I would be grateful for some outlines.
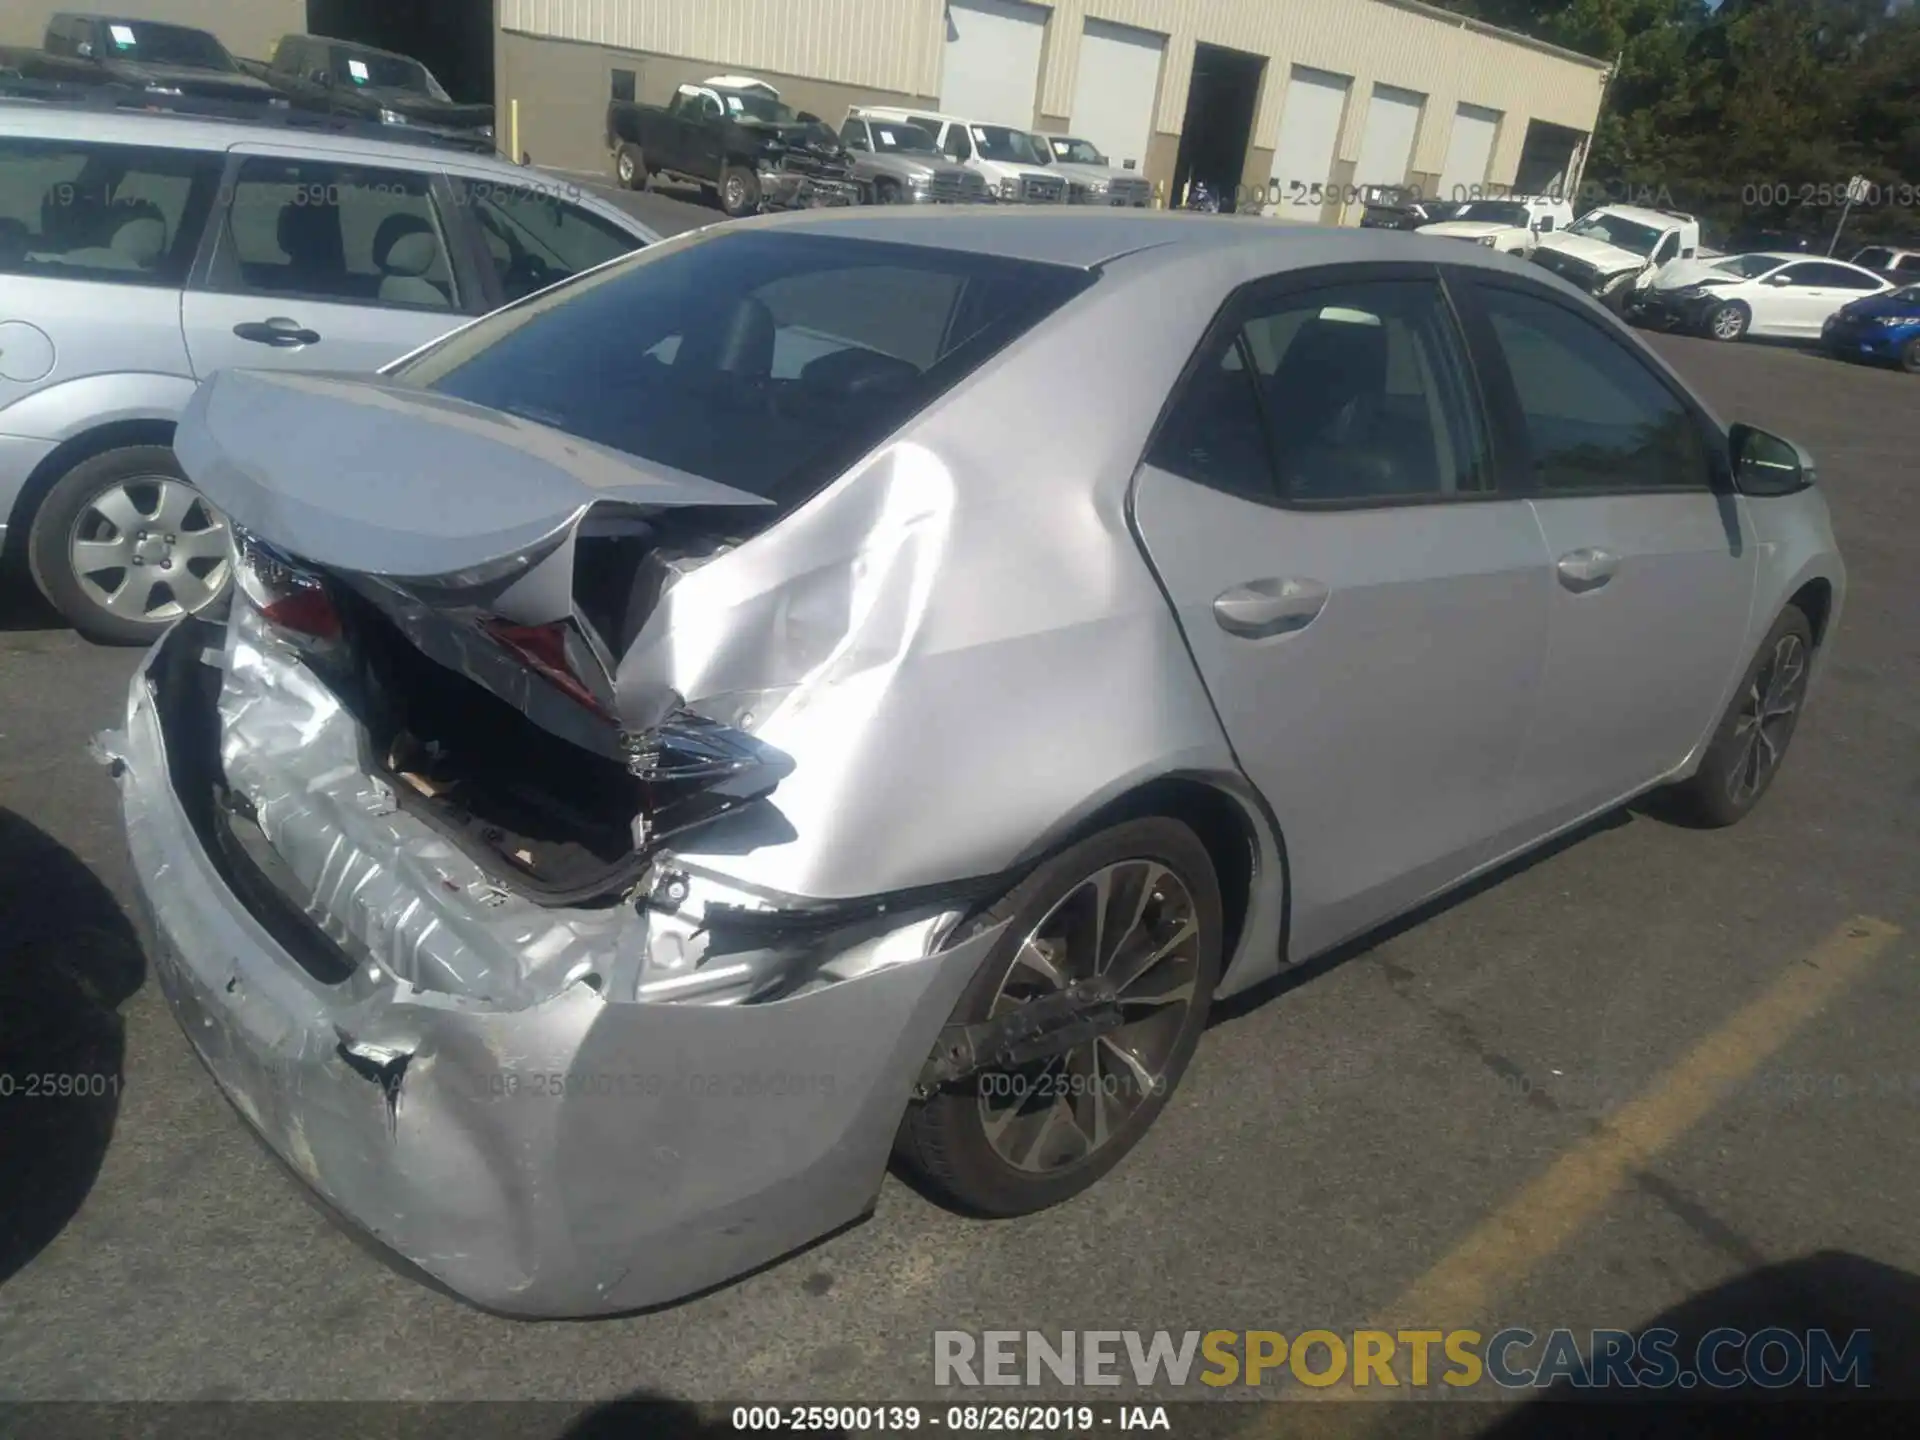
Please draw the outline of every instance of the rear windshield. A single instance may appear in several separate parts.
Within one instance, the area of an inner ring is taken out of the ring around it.
[[[394,379],[519,416],[643,458],[759,495],[785,508],[800,503],[967,373],[1092,282],[1087,271],[965,252],[782,231],[738,231],[699,237],[614,264],[481,320],[391,372]]]

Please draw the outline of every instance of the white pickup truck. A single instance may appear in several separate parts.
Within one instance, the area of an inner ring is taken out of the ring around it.
[[[1530,258],[1593,295],[1619,314],[1631,292],[1649,285],[1662,267],[1677,260],[1693,260],[1712,253],[1701,248],[1699,222],[1690,214],[1626,205],[1609,205],[1590,211],[1565,229],[1541,236]]]
[[[1472,241],[1505,254],[1530,255],[1540,237],[1563,229],[1573,221],[1573,212],[1567,201],[1544,197],[1517,196],[1469,201],[1447,220],[1421,226],[1416,234]]]

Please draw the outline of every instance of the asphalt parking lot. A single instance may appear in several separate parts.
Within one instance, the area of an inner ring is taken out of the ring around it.
[[[117,720],[135,655],[81,642],[16,584],[0,595],[0,1037],[9,1070],[109,1073],[113,1091],[81,1100],[0,1099],[0,1399],[552,1399],[932,1399],[935,1329],[1059,1329],[1639,1328],[1661,1316],[1874,1331],[1883,1374],[1920,1372],[1920,1146],[1920,967],[1920,392],[1913,377],[1840,364],[1794,349],[1655,340],[1722,412],[1798,438],[1817,455],[1853,586],[1828,667],[1778,782],[1757,813],[1733,831],[1698,833],[1624,811],[1510,874],[1322,963],[1219,1020],[1156,1131],[1109,1179],[1070,1205],[1014,1223],[958,1220],[890,1178],[872,1220],[740,1282],[664,1312],[588,1323],[519,1323],[488,1317],[395,1273],[330,1224],[243,1129],[178,1034],[123,917],[132,895],[108,775],[86,756],[86,736]],[[663,196],[628,199],[666,229],[718,216]]]

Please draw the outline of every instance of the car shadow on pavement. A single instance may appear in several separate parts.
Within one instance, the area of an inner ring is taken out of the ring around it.
[[[1209,1019],[1209,1027],[1231,1023],[1341,965],[1366,954],[1435,917],[1598,834],[1631,824],[1644,807],[1637,801],[1631,806],[1622,806],[1586,821],[1549,842],[1425,903],[1378,928],[1366,932],[1246,990],[1214,1004]]]
[[[0,632],[41,631],[65,629],[67,622],[44,598],[32,581],[10,575],[0,578]]]
[[[1630,1329],[1637,1338],[1659,1329],[1674,1332],[1668,1351],[1677,1363],[1676,1376],[1697,1375],[1695,1382],[1666,1387],[1598,1388],[1563,1377],[1480,1433],[1480,1440],[1555,1440],[1568,1435],[1726,1437],[1730,1440],[1766,1440],[1822,1434],[1913,1434],[1914,1401],[1920,1398],[1920,1277],[1855,1254],[1830,1250],[1747,1272]],[[1706,1338],[1723,1329],[1707,1359],[1724,1373],[1770,1369],[1785,1378],[1770,1387],[1753,1383],[1714,1390],[1697,1367]],[[1808,1384],[1815,1366],[1807,1336],[1824,1330],[1840,1362],[1820,1366],[1825,1384]],[[1864,1364],[1850,1371],[1848,1342],[1858,1332],[1866,1332]],[[1788,1333],[1765,1343],[1767,1358],[1755,1361],[1753,1337],[1771,1329]],[[1538,1343],[1523,1350],[1534,1364],[1543,1350]],[[1578,1335],[1581,1354],[1591,1357],[1589,1337]]]
[[[730,1413],[720,1413],[710,1406],[708,1416],[695,1406],[644,1390],[584,1411],[555,1440],[631,1440],[634,1436],[652,1440],[721,1440],[744,1433],[730,1424]],[[806,1435],[824,1440],[844,1440],[844,1429],[807,1429]],[[801,1433],[783,1426],[776,1429],[753,1429],[756,1435],[781,1436]]]
[[[72,852],[16,813],[0,807],[0,1285],[55,1239],[82,1204],[95,1181],[116,1121],[123,1080],[124,1028],[117,1008],[145,982],[145,960],[137,936],[107,888]]]

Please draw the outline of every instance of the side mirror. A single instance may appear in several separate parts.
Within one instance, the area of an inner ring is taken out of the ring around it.
[[[1729,429],[1729,443],[1736,487],[1743,494],[1756,497],[1784,496],[1814,485],[1816,472],[1813,458],[1795,443],[1745,424],[1737,423]]]
[[[79,41],[75,47],[75,53],[78,58],[89,59],[93,58],[93,44],[89,41]]]
[[[1783,273],[1777,273],[1767,277],[1763,283],[1770,286],[1785,287],[1793,283],[1791,278]]]
[[[821,123],[820,117],[810,112],[798,112],[797,119],[800,123],[815,124]]]

